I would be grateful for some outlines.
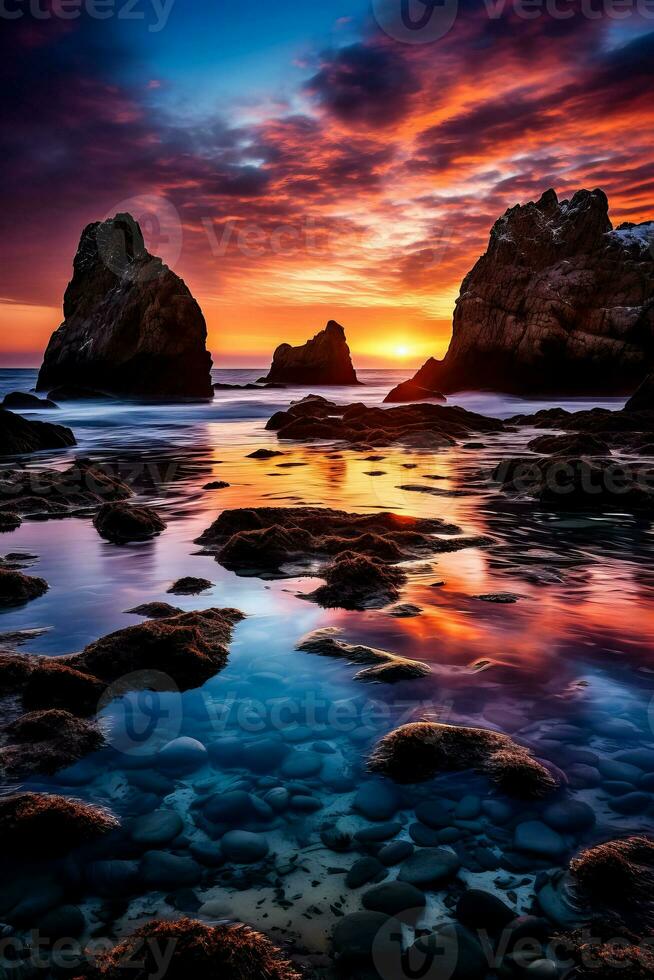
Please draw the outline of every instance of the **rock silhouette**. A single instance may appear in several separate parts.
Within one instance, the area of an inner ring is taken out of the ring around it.
[[[603,190],[580,190],[569,200],[560,201],[551,188],[538,201],[510,208],[493,226],[487,251],[463,280],[454,315],[452,340],[443,361],[430,359],[412,380],[423,388],[446,391],[487,389],[520,394],[631,394],[651,370],[654,357],[654,221],[641,224],[624,223],[614,230],[608,215],[608,200]]]
[[[165,399],[210,399],[213,394],[210,374],[211,358],[206,349],[206,325],[200,308],[183,281],[158,258],[147,252],[139,225],[129,213],[119,213],[114,218],[90,224],[83,231],[74,261],[73,277],[64,294],[64,321],[51,337],[38,378],[37,390],[47,390],[57,386],[82,387],[125,397]]]
[[[302,346],[294,347],[286,343],[280,345],[274,352],[272,364],[268,375],[260,380],[264,383],[278,383],[302,385],[318,384],[323,385],[354,385],[359,384],[352,362],[343,327],[331,319],[324,329]]]

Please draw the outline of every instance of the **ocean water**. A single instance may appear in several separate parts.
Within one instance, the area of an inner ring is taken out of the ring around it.
[[[72,426],[79,444],[74,449],[30,456],[27,466],[61,466],[85,456],[113,466],[168,522],[167,531],[148,543],[120,547],[101,540],[88,518],[29,522],[0,539],[1,553],[23,551],[37,556],[28,571],[48,580],[49,592],[21,608],[0,612],[0,633],[29,629],[44,630],[19,648],[26,655],[71,653],[112,630],[142,621],[124,611],[142,602],[165,600],[187,609],[232,605],[247,615],[236,628],[227,666],[197,691],[119,697],[101,710],[108,746],[52,779],[27,779],[23,786],[66,793],[107,806],[121,818],[125,830],[103,844],[96,858],[131,861],[137,869],[129,887],[116,894],[90,869],[88,852],[66,862],[67,899],[84,910],[88,935],[116,937],[152,915],[175,916],[185,909],[209,921],[242,919],[307,957],[329,956],[331,931],[341,916],[361,909],[361,889],[346,888],[344,874],[360,853],[335,854],[320,839],[325,827],[348,834],[370,822],[355,806],[355,793],[367,782],[366,757],[378,738],[404,721],[426,717],[506,731],[565,772],[571,781],[563,796],[589,804],[594,826],[561,832],[560,852],[553,856],[516,847],[515,825],[544,818],[546,803],[520,804],[501,796],[481,777],[466,772],[397,791],[398,838],[408,840],[419,799],[443,799],[452,810],[451,843],[461,861],[460,881],[498,894],[520,914],[532,908],[538,876],[565,867],[570,856],[587,842],[651,828],[653,807],[646,772],[624,770],[643,798],[633,813],[619,812],[610,791],[624,751],[654,747],[654,687],[653,540],[651,524],[626,513],[559,515],[505,500],[487,477],[495,463],[523,448],[533,433],[525,430],[482,437],[483,448],[381,449],[382,461],[370,464],[359,451],[318,443],[284,443],[284,460],[257,461],[245,457],[259,447],[279,448],[275,433],[264,431],[267,418],[309,389],[222,391],[207,405],[143,405],[115,402],[66,404],[37,416]],[[227,571],[193,543],[223,509],[252,505],[319,505],[366,513],[381,510],[452,520],[466,533],[489,535],[493,546],[445,554],[413,565],[401,600],[419,605],[421,615],[395,619],[385,610],[324,610],[302,596],[317,586],[311,577],[268,581]],[[241,822],[239,829],[256,829],[269,849],[263,862],[228,862],[162,888],[151,885],[140,850],[128,841],[130,823],[149,808],[177,811],[184,824],[183,834],[150,850],[192,860],[192,849],[213,843],[200,814],[208,795],[243,789],[259,798],[279,787],[315,802]],[[339,627],[345,640],[377,646],[430,664],[430,676],[392,686],[365,684],[354,679],[357,667],[296,651],[302,635],[323,626]],[[173,776],[157,761],[160,748],[182,735],[206,745],[229,738],[239,745],[234,757]],[[363,371],[361,388],[310,389],[338,401],[377,404],[407,372]],[[552,404],[480,393],[452,397],[451,402],[500,418]],[[446,889],[430,893],[421,921],[425,927],[452,920]],[[184,575],[205,577],[214,585],[199,597],[169,596],[170,583]],[[289,775],[265,754],[281,744],[288,759],[306,751],[306,775]],[[33,387],[35,371],[0,370],[0,394]],[[242,384],[256,379],[262,371],[214,371],[215,380]],[[476,596],[504,592],[517,596],[513,604],[485,603]],[[431,495],[399,488],[406,484],[433,485],[452,494]],[[495,799],[508,809],[503,823],[482,808]],[[202,489],[217,478],[230,484],[225,490]],[[570,409],[598,404],[585,399],[564,403]],[[61,865],[38,871],[61,877]],[[600,404],[621,408],[616,398]]]

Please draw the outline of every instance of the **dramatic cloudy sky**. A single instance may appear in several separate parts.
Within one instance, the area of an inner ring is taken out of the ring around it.
[[[357,364],[416,365],[447,347],[453,305],[462,277],[484,248],[492,222],[510,205],[536,198],[551,185],[564,197],[579,187],[603,187],[610,197],[613,221],[643,220],[654,215],[654,0],[559,0],[544,11],[532,0],[518,8],[509,0],[459,0],[458,14],[446,36],[430,41],[417,30],[403,40],[399,0],[182,0],[83,0],[80,17],[74,0],[4,0],[2,11],[2,235],[0,239],[0,362],[36,365],[48,336],[61,320],[61,301],[80,231],[86,223],[126,209],[142,218],[148,244],[184,277],[205,311],[213,354],[222,365],[264,365],[279,341],[302,342],[332,317],[344,323]],[[443,28],[456,0],[447,0],[424,31]],[[412,17],[426,12],[422,0],[410,0]]]

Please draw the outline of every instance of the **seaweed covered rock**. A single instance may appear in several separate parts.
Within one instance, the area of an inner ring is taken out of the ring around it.
[[[0,766],[10,775],[14,776],[35,773],[51,774],[62,768],[70,765],[101,746],[104,740],[101,732],[95,724],[81,719],[66,711],[53,709],[27,713],[7,726],[3,733],[10,743],[0,748]]]
[[[119,213],[113,218],[90,224],[83,230],[73,265],[73,277],[65,292],[63,305],[64,321],[51,336],[38,377],[37,390],[46,390],[55,386],[82,386],[122,396],[164,399],[210,399],[213,395],[210,372],[212,359],[206,349],[206,325],[200,308],[183,281],[160,260],[146,250],[140,226],[129,213]]]
[[[22,522],[20,517],[16,514],[12,512],[4,512],[0,511],[0,533],[8,533],[18,528]]]
[[[124,611],[128,614],[140,615],[147,618],[156,619],[168,618],[182,613],[181,609],[165,602],[158,601],[144,603]]]
[[[380,608],[396,600],[400,594],[400,588],[406,581],[406,573],[401,569],[384,565],[380,562],[367,556],[347,551],[339,555],[336,560],[325,566],[320,574],[325,580],[325,584],[306,596],[327,608],[340,608],[354,610],[366,608]]]
[[[19,571],[0,568],[0,608],[19,606],[44,594],[48,589],[48,584],[43,578],[28,576]]]
[[[651,512],[654,508],[654,477],[650,466],[637,463],[622,463],[613,459],[585,456],[554,455],[550,457],[521,457],[505,460],[496,467],[492,477],[501,484],[503,492],[517,497],[536,498],[543,506],[557,510],[593,510],[600,511],[624,509],[637,512]]]
[[[244,616],[238,610],[211,608],[206,610],[183,613],[167,619],[151,620],[116,631],[88,645],[81,653],[58,659],[66,665],[110,683],[133,672],[156,671],[169,675],[175,684],[184,688],[198,686],[225,666],[233,628]]]
[[[275,350],[270,371],[261,381],[297,385],[355,385],[359,383],[352,362],[343,327],[331,319],[324,329],[303,345],[294,347],[286,343],[282,344]]]
[[[48,708],[58,708],[82,717],[96,712],[107,685],[91,674],[73,668],[62,662],[62,658],[44,658],[32,659],[31,667],[22,691],[22,699],[24,708],[30,711]]]
[[[61,796],[29,792],[24,792],[0,798],[0,847],[5,857],[25,855],[31,858],[58,856],[88,841],[107,833],[120,825],[117,818],[104,809]]]
[[[527,799],[538,799],[552,793],[559,785],[557,777],[528,751],[505,734],[487,730],[424,721],[407,724],[389,733],[378,742],[369,759],[370,770],[402,783],[412,783],[424,781],[442,772],[456,772],[471,769],[484,774],[504,792],[510,795]]]
[[[327,508],[305,507],[275,508],[265,507],[224,511],[197,541],[224,566],[241,574],[256,572],[271,577],[295,576],[300,568],[325,578],[326,584],[306,597],[325,605],[354,609],[381,605],[396,600],[406,572],[393,566],[408,559],[428,556],[436,552],[486,544],[489,540],[458,537],[441,538],[435,535],[459,535],[459,527],[436,519],[402,516],[386,512],[371,514],[352,514]]]
[[[654,841],[645,836],[634,836],[621,839],[611,840],[586,849],[570,862],[570,874],[585,899],[596,911],[622,921],[631,928],[646,930],[650,935],[654,924]]]
[[[213,587],[213,583],[207,579],[189,576],[177,579],[167,591],[169,594],[180,595],[196,595]]]
[[[481,415],[456,406],[439,405],[422,403],[386,409],[361,403],[339,405],[320,396],[311,395],[290,405],[286,411],[277,412],[269,420],[265,428],[277,432],[278,438],[293,440],[338,440],[370,447],[401,445],[435,449],[455,444],[458,439],[467,439],[473,434],[504,431],[503,421]]]
[[[64,426],[48,422],[29,420],[4,408],[0,408],[0,456],[26,454],[42,450],[64,448],[76,445],[75,438],[71,430]]]
[[[223,925],[211,926],[199,921],[183,918],[173,922],[154,920],[141,927],[111,950],[100,955],[93,966],[86,969],[83,975],[91,980],[130,978],[134,980],[148,980],[161,969],[161,960],[157,961],[153,951],[167,950],[170,956],[166,972],[167,980],[273,980],[300,980],[301,975],[280,949],[264,936],[244,925]]]
[[[93,520],[94,525],[100,536],[116,544],[124,544],[136,541],[143,541],[155,536],[165,530],[167,525],[155,510],[151,507],[130,505],[125,503],[108,503],[102,505]]]
[[[63,470],[12,469],[3,471],[0,478],[0,515],[11,514],[36,515],[40,518],[63,516],[78,510],[96,507],[106,502],[124,500],[133,494],[128,484],[101,466],[86,460],[81,460]]]
[[[297,646],[298,650],[324,656],[339,658],[351,663],[367,665],[354,676],[358,680],[391,683],[423,677],[431,672],[429,666],[423,663],[405,658],[389,652],[361,645],[354,645],[346,642],[339,638],[340,628],[328,627],[313,632],[304,637]]]

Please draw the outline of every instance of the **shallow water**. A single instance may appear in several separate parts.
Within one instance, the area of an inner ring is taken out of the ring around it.
[[[211,405],[66,404],[37,416],[72,426],[79,444],[73,450],[30,457],[29,466],[63,465],[79,455],[114,464],[168,520],[168,530],[151,542],[121,548],[101,540],[88,518],[29,522],[0,540],[2,552],[26,551],[39,556],[28,571],[46,578],[50,591],[25,607],[0,613],[0,632],[43,627],[48,631],[21,646],[22,652],[61,655],[141,618],[124,611],[145,601],[167,600],[186,609],[234,605],[248,616],[236,629],[227,667],[197,691],[117,699],[102,711],[109,746],[56,777],[25,782],[108,805],[126,823],[147,806],[177,810],[185,821],[184,835],[162,849],[184,856],[192,843],[207,842],[206,829],[196,822],[198,799],[236,786],[263,796],[270,788],[287,786],[316,800],[314,813],[291,809],[257,826],[271,849],[265,863],[208,869],[190,897],[186,887],[150,888],[141,880],[112,911],[89,877],[76,875],[76,900],[85,910],[90,933],[113,936],[152,914],[178,914],[184,903],[209,920],[240,918],[311,955],[329,950],[330,930],[343,913],[361,908],[361,891],[345,888],[343,872],[359,854],[337,854],[323,847],[318,832],[327,825],[349,832],[369,822],[351,808],[354,792],[365,780],[365,757],[377,738],[403,721],[426,717],[493,728],[515,736],[573,777],[568,796],[589,802],[598,821],[590,831],[565,833],[556,859],[522,853],[522,866],[507,868],[502,856],[514,852],[513,823],[540,818],[546,804],[511,804],[508,824],[494,824],[480,803],[499,796],[483,778],[464,773],[403,791],[397,806],[404,840],[419,798],[472,799],[469,817],[451,817],[465,882],[499,893],[521,913],[531,908],[536,874],[563,865],[583,842],[652,826],[652,803],[646,798],[633,814],[617,813],[606,789],[611,758],[623,750],[654,747],[652,698],[654,625],[651,523],[626,515],[556,515],[504,500],[486,478],[494,463],[526,445],[529,431],[483,436],[483,448],[432,451],[395,448],[372,451],[385,459],[370,463],[361,452],[323,444],[285,444],[285,457],[262,462],[244,457],[258,447],[279,448],[276,436],[263,428],[268,417],[307,390],[220,391]],[[489,535],[495,543],[415,563],[401,598],[422,608],[419,616],[395,619],[385,611],[326,611],[301,597],[317,585],[310,577],[272,581],[235,575],[198,551],[194,541],[224,507],[312,504],[363,512],[378,510],[445,518],[469,533]],[[295,651],[300,636],[320,626],[339,626],[347,641],[368,643],[431,664],[431,676],[391,687],[355,682],[356,667]],[[161,746],[182,734],[208,745],[228,734],[253,747],[246,763],[204,765],[173,780],[159,798],[143,800],[133,773],[162,768],[153,757]],[[298,778],[256,761],[262,737],[322,755],[319,770]],[[313,390],[341,402],[377,403],[407,372],[359,372],[366,387]],[[488,394],[468,394],[450,401],[500,418],[552,404]],[[167,595],[171,582],[184,575],[202,576],[215,584],[195,598]],[[36,372],[0,371],[0,393],[32,387]],[[430,896],[423,925],[450,919],[443,891]],[[238,384],[257,379],[261,371],[216,371],[214,379]],[[131,860],[138,858],[121,837],[97,853]],[[483,602],[477,595],[506,592],[518,597],[512,605]],[[399,489],[405,483],[456,492],[434,495]],[[578,766],[594,769],[599,778],[582,780]],[[227,489],[204,490],[206,482],[227,480]],[[564,407],[581,408],[598,404],[583,398]],[[619,409],[620,399],[600,403]],[[635,789],[642,775],[630,773]]]

